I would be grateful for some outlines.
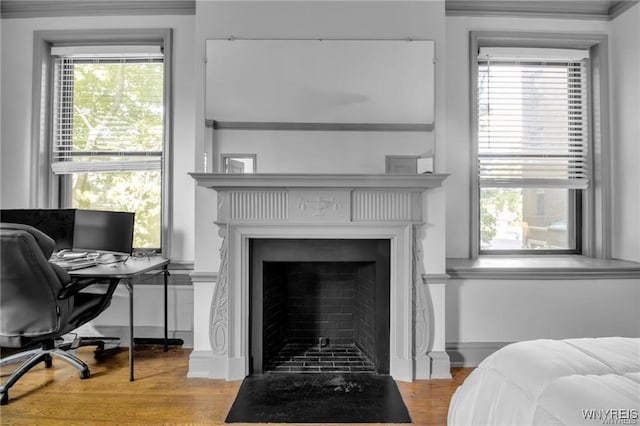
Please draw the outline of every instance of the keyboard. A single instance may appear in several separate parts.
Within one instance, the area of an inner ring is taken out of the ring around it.
[[[86,268],[97,265],[99,262],[99,253],[83,251],[64,250],[53,254],[50,261],[63,269],[68,271]]]
[[[91,267],[96,265],[99,263],[96,258],[92,258],[84,257],[86,258],[64,259],[55,259],[49,260],[54,264],[58,266],[67,271],[75,270],[80,269]]]
[[[63,250],[60,252],[54,253],[49,261],[68,271],[80,269],[102,264],[110,264],[125,261],[129,256],[109,253]]]

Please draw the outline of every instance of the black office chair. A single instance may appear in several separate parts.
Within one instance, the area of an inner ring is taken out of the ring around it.
[[[0,348],[18,348],[18,352],[0,359],[0,366],[28,357],[8,378],[0,387],[0,404],[9,403],[8,390],[30,369],[41,362],[47,367],[52,367],[52,355],[61,358],[79,370],[81,379],[89,378],[89,367],[68,350],[72,347],[94,345],[98,346],[96,354],[105,348],[103,338],[93,339],[75,339],[74,343],[64,342],[61,337],[95,318],[109,306],[118,281],[114,280],[109,281],[106,291],[99,293],[80,292],[90,285],[95,284],[96,280],[73,281],[66,272],[48,261],[55,247],[53,240],[43,233],[28,225],[1,223],[0,228],[0,270]]]

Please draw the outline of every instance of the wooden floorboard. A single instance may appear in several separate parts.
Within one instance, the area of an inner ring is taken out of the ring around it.
[[[75,369],[60,360],[54,359],[54,366],[47,370],[41,363],[19,381],[9,392],[10,404],[0,407],[0,421],[2,425],[131,425],[138,424],[161,425],[222,425],[242,381],[232,381],[186,378],[190,349],[172,348],[166,353],[155,347],[146,347],[135,350],[135,382],[128,382],[128,361],[126,348],[104,361],[95,360],[91,348],[80,348],[75,353],[90,366],[91,377],[82,381]],[[448,380],[416,381],[412,383],[398,382],[398,386],[415,425],[445,425],[449,401],[457,386],[465,379],[472,369],[457,368],[452,371],[453,379]],[[2,368],[3,382],[17,363]]]

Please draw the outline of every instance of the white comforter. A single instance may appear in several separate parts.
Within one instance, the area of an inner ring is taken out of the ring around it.
[[[485,359],[455,392],[449,404],[448,426],[495,425],[517,426],[524,425],[589,425],[612,424],[640,424],[640,339],[632,338],[609,337],[607,338],[527,341],[511,344],[497,351]]]

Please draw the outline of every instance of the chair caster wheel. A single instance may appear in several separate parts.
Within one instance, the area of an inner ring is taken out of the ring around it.
[[[46,368],[51,368],[53,364],[53,361],[51,356],[50,355],[46,355],[44,358],[45,369]]]
[[[90,377],[90,372],[87,368],[86,370],[82,370],[80,374],[80,378],[84,380]]]
[[[2,392],[0,396],[0,405],[4,405],[8,404],[9,400],[8,392]]]

